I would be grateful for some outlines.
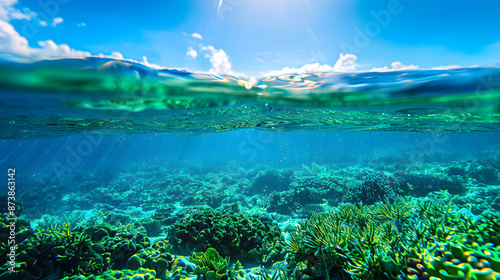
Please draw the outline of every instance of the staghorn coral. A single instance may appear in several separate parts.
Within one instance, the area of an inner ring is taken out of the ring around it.
[[[378,205],[368,206],[349,204],[342,204],[336,211],[324,213],[313,213],[311,218],[298,226],[296,232],[292,234],[287,246],[292,256],[292,262],[296,264],[305,262],[307,266],[301,273],[314,278],[329,279],[339,275],[344,279],[396,279],[405,265],[403,261],[405,252],[401,239],[401,234],[396,226],[392,222],[395,218],[393,211],[397,211],[404,221],[409,214],[409,209],[405,206],[407,201],[399,199],[396,203],[391,206]]]

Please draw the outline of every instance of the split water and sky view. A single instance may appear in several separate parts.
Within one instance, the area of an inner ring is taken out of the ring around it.
[[[500,32],[498,21],[499,2],[486,0],[475,3],[464,1],[390,0],[363,1],[289,0],[126,1],[28,0],[0,0],[0,171],[4,186],[0,194],[0,279],[203,279],[207,280],[362,279],[500,279]]]

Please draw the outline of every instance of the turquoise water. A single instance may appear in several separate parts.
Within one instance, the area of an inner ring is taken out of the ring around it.
[[[184,134],[197,134],[228,131],[249,128],[284,131],[299,130],[367,131],[450,132],[492,131],[498,130],[500,68],[496,66],[442,70],[424,70],[348,73],[317,73],[243,79],[231,77],[221,77],[210,74],[164,69],[153,69],[131,62],[100,58],[44,60],[27,64],[3,61],[0,65],[3,107],[2,115],[2,138],[43,138],[85,133],[91,134],[144,133],[169,132]]]
[[[469,275],[470,279],[498,279],[500,271],[498,231],[500,212],[500,70],[498,66],[438,70],[338,73],[315,73],[256,78],[220,77],[212,74],[149,68],[134,62],[94,58],[44,60],[31,63],[0,61],[0,150],[3,156],[0,162],[4,182],[15,181],[15,193],[2,196],[3,213],[8,214],[8,196],[14,196],[16,203],[16,261],[17,273],[8,273],[9,249],[3,241],[1,255],[5,261],[0,273],[2,279],[54,279],[110,275],[147,274],[154,270],[156,279],[192,278],[204,274],[194,270],[204,268],[195,252],[212,254],[208,248],[214,248],[223,257],[230,257],[229,266],[217,272],[221,278],[249,277],[265,271],[305,279],[420,279]],[[349,228],[355,232],[342,243],[335,243],[332,235],[308,236],[324,232],[345,233]],[[383,214],[382,204],[407,209],[397,218]],[[8,236],[9,215],[3,215],[0,235]],[[364,243],[372,227],[378,236],[379,244]],[[355,221],[323,213],[343,213],[352,211]],[[241,275],[235,276],[235,261],[242,263]],[[334,220],[342,224],[342,229],[333,230]],[[159,259],[165,260],[167,269],[155,263]],[[476,261],[464,255],[463,251],[472,253]],[[343,262],[335,258],[345,255],[349,261]],[[430,219],[441,225],[432,228]],[[307,231],[311,225],[317,225],[316,230]]]

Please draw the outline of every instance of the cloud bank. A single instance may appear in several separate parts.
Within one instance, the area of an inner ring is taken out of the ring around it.
[[[28,9],[27,8],[22,10],[22,11],[13,7],[16,3],[17,5],[17,0],[0,0],[0,20],[9,21],[12,19],[22,20],[20,19],[28,20],[32,20],[36,15],[37,14],[33,12]]]
[[[446,70],[462,68],[464,67],[460,65],[448,65],[446,66],[440,66],[431,68],[431,70]]]
[[[29,46],[28,40],[16,31],[14,27],[8,22],[11,20],[32,20],[36,18],[37,14],[27,9],[20,10],[13,7],[17,2],[17,0],[0,0],[0,52],[4,57],[32,59],[62,57],[87,57],[92,55],[90,52],[77,50],[74,49],[65,44],[57,44],[51,40],[38,41],[38,47],[33,47]],[[59,17],[53,19],[52,27],[64,21]],[[114,52],[107,57],[124,57],[118,52]],[[39,22],[41,26],[47,26],[46,22],[40,20]],[[105,56],[100,54],[97,56]]]
[[[34,59],[39,58],[62,57],[80,57],[91,56],[91,53],[87,51],[81,51],[70,48],[67,44],[57,44],[51,40],[40,41],[38,42],[39,48],[30,47],[27,39],[19,34],[10,23],[0,19],[0,52],[10,54],[10,55]]]
[[[285,67],[280,70],[267,72],[262,76],[277,76],[287,74],[302,74],[306,73],[327,72],[352,72],[356,71],[356,65],[357,56],[353,54],[344,54],[342,52],[333,67],[327,64],[322,65],[319,63],[307,64],[299,68],[295,68]]]
[[[379,68],[376,67],[371,69],[370,72],[384,72],[393,71],[410,70],[414,70],[419,69],[419,66],[417,65],[405,65],[402,63],[398,61],[396,61],[391,63],[391,67],[386,66]]]

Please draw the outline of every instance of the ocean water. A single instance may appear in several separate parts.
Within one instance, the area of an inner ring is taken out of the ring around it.
[[[273,276],[282,279],[461,279],[500,279],[500,66],[440,70],[340,73],[309,73],[245,79],[176,70],[150,68],[128,61],[93,57],[84,59],[55,59],[27,63],[0,61],[0,166],[5,187],[2,193],[1,258],[0,279],[149,279],[186,279],[195,277],[207,279],[269,279]]]

